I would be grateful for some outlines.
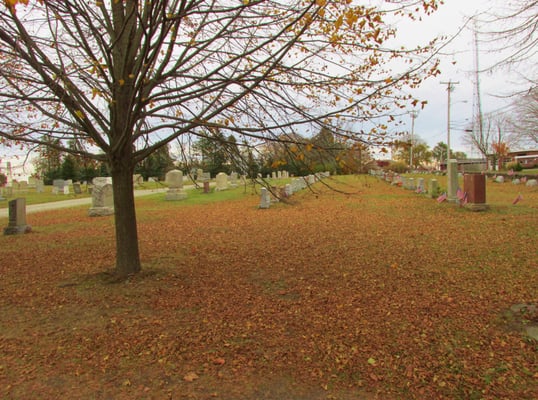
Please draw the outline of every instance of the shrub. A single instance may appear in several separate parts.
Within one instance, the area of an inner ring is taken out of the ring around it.
[[[519,162],[511,162],[506,164],[506,168],[509,170],[518,171],[522,171],[523,167],[522,166]]]
[[[407,172],[408,168],[407,164],[405,162],[401,161],[393,161],[385,168],[388,170],[398,173],[403,173]]]

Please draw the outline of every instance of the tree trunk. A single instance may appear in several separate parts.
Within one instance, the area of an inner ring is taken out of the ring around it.
[[[128,167],[123,162],[116,165],[112,165],[112,171],[115,219],[116,247],[116,273],[119,278],[124,278],[128,276],[139,272],[141,269],[138,241],[136,216],[133,187],[133,169]]]

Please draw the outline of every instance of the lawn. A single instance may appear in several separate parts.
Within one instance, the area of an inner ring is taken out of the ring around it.
[[[27,215],[34,232],[26,235],[0,237],[0,397],[10,399],[306,399],[538,399],[538,343],[522,332],[535,316],[510,313],[513,304],[538,303],[537,254],[538,188],[488,183],[489,212],[475,213],[363,176],[330,182],[339,192],[318,184],[315,193],[307,190],[294,195],[290,204],[279,203],[267,210],[258,210],[259,196],[243,189],[200,196],[202,202],[165,202],[162,194],[136,199],[143,272],[122,283],[111,283],[105,271],[113,266],[114,233],[112,217],[89,218],[85,207]],[[524,199],[511,205],[518,193]]]

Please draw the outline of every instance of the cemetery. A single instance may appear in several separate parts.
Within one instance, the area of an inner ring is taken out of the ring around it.
[[[531,180],[516,183],[456,175],[456,189],[450,196],[447,175],[397,174],[372,169],[368,175],[338,176],[322,173],[299,177],[270,176],[255,187],[238,177],[212,177],[202,174],[197,186],[178,181],[180,174],[171,170],[163,188],[136,199],[143,271],[123,282],[113,282],[107,271],[113,267],[114,229],[110,197],[100,195],[111,183],[106,179],[93,181],[87,205],[25,214],[23,197],[9,197],[9,216],[0,217],[3,228],[14,233],[1,236],[2,320],[11,322],[0,338],[2,397],[25,398],[38,391],[43,397],[91,398],[96,392],[107,398],[164,398],[180,394],[189,398],[306,398],[310,399],[495,398],[532,398],[536,393],[537,337],[536,286],[538,189]],[[107,211],[93,219],[89,210]]]

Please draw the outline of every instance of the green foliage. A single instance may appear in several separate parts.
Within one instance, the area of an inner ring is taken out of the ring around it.
[[[523,169],[522,165],[518,162],[511,162],[506,164],[506,169],[516,171],[522,171]]]
[[[390,170],[397,173],[403,173],[407,172],[408,168],[408,166],[406,162],[402,161],[391,161],[391,162],[387,168],[386,169]]]
[[[170,154],[169,147],[170,146],[166,145],[161,147],[135,166],[134,172],[143,176],[146,181],[150,177],[157,177],[161,180],[164,180],[165,175],[167,171],[171,169],[173,165],[173,160]]]

